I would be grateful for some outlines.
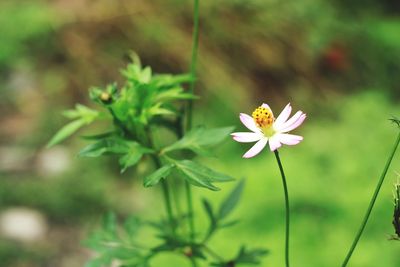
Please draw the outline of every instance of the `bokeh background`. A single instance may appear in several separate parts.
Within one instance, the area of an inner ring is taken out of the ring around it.
[[[294,148],[281,148],[281,156],[288,176],[292,213],[292,261],[295,266],[304,267],[339,266],[349,247],[398,131],[387,119],[392,115],[400,115],[400,2],[396,0],[286,0],[203,0],[200,5],[200,41],[197,92],[202,98],[195,105],[195,124],[210,126],[234,125],[243,130],[237,116],[239,112],[249,113],[262,102],[269,102],[277,114],[288,102],[309,114],[307,122],[295,132],[305,136],[304,142]],[[46,142],[66,121],[61,115],[62,110],[73,107],[76,102],[88,104],[88,88],[122,80],[118,71],[126,65],[128,52],[133,50],[141,57],[143,64],[152,66],[155,72],[183,73],[189,69],[192,23],[192,0],[1,0],[0,8],[0,266],[25,267],[47,266],[68,267],[81,266],[93,254],[82,246],[82,240],[96,227],[105,212],[112,210],[121,218],[131,214],[154,219],[164,212],[158,188],[146,189],[142,187],[140,166],[123,175],[119,174],[117,163],[114,158],[80,159],[75,156],[84,142],[77,136],[52,149],[45,149]],[[241,223],[218,234],[210,244],[225,257],[232,257],[241,243],[269,248],[271,252],[264,260],[262,266],[283,266],[284,210],[282,187],[277,166],[271,153],[265,152],[254,159],[244,160],[240,157],[248,148],[248,144],[238,144],[228,139],[217,151],[218,159],[209,160],[210,164],[238,178],[246,178],[246,186],[242,201],[232,217],[241,218]],[[394,232],[391,224],[393,208],[392,187],[400,171],[400,158],[396,156],[369,223],[349,266],[360,267],[400,267],[400,242],[387,240]],[[215,194],[196,188],[197,229],[202,230],[207,219],[200,206],[200,198],[206,196],[218,203],[235,184],[222,184],[222,191]],[[160,256],[154,260],[154,266],[188,266],[187,260],[180,257]]]

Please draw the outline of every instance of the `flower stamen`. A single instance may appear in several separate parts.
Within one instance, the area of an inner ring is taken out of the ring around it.
[[[260,106],[253,111],[252,116],[256,124],[259,128],[266,129],[270,128],[275,120],[271,111],[267,108]]]

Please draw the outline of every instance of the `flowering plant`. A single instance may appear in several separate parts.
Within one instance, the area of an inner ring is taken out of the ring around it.
[[[270,150],[275,151],[283,145],[281,144],[290,145],[295,145],[299,143],[303,140],[303,137],[298,135],[287,134],[301,125],[306,118],[306,114],[301,111],[296,112],[294,116],[289,119],[292,109],[290,103],[286,106],[277,118],[275,119],[272,111],[268,104],[263,103],[262,105],[253,111],[252,116],[250,116],[242,112],[239,117],[241,121],[251,132],[236,132],[231,134],[235,141],[246,143],[249,142],[256,142],[256,144],[242,156],[245,158],[250,158],[255,156],[260,153],[265,146],[269,143]]]
[[[121,173],[143,161],[150,163],[147,176],[142,179],[144,187],[161,186],[167,218],[149,222],[135,217],[128,217],[121,226],[118,222],[118,218],[112,213],[106,215],[101,229],[93,232],[85,243],[89,247],[97,252],[96,257],[89,261],[87,266],[96,267],[113,265],[128,267],[148,267],[155,256],[161,253],[169,253],[178,254],[188,259],[193,267],[198,266],[198,261],[204,261],[214,266],[226,267],[244,263],[258,265],[261,257],[267,254],[267,250],[258,248],[252,249],[241,246],[235,256],[224,258],[210,247],[209,241],[219,229],[234,225],[236,221],[229,220],[229,216],[238,203],[245,184],[241,181],[217,208],[206,199],[201,202],[208,219],[208,226],[197,231],[195,227],[195,214],[193,204],[192,187],[199,187],[214,191],[221,190],[216,184],[235,180],[231,176],[212,169],[198,162],[195,156],[212,156],[210,148],[222,142],[232,131],[233,127],[224,127],[209,129],[202,126],[192,128],[192,101],[198,97],[192,92],[194,88],[198,33],[198,0],[195,0],[194,42],[193,43],[191,73],[178,75],[166,74],[153,74],[151,67],[143,67],[136,55],[132,55],[132,60],[122,72],[125,81],[122,86],[112,83],[104,88],[94,87],[90,89],[90,98],[99,108],[93,108],[78,104],[75,109],[64,112],[65,116],[72,121],[60,129],[48,143],[49,147],[58,144],[85,126],[100,121],[109,123],[101,133],[86,135],[85,139],[91,142],[79,152],[79,156],[94,158],[107,155],[118,157]],[[177,188],[171,187],[170,178],[178,178],[178,186],[185,189],[186,213],[173,208],[173,201],[180,201],[174,197]],[[156,232],[156,242],[152,245],[137,239],[138,232],[144,227],[152,227]],[[157,138],[159,132],[167,133],[174,138]]]

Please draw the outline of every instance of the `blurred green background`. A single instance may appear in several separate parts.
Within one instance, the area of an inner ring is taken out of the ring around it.
[[[349,247],[398,131],[387,119],[400,113],[400,5],[398,0],[329,1],[317,0],[203,0],[200,5],[200,41],[197,92],[202,98],[195,104],[195,124],[210,126],[234,125],[244,131],[238,119],[238,112],[250,113],[263,102],[268,102],[277,114],[288,102],[309,114],[306,123],[295,132],[304,136],[304,141],[296,147],[281,149],[281,155],[287,174],[291,198],[292,218],[291,256],[293,265],[301,267],[339,266]],[[122,218],[132,214],[154,219],[164,212],[158,188],[144,189],[141,182],[142,165],[120,176],[115,158],[79,159],[74,156],[84,143],[78,136],[50,150],[45,149],[46,142],[65,121],[60,112],[78,102],[88,104],[88,88],[120,80],[119,69],[125,66],[130,49],[137,52],[145,65],[151,65],[155,72],[183,73],[189,69],[192,23],[192,0],[32,0],[20,1],[2,0],[0,6],[0,265],[16,267],[50,266],[65,267],[81,266],[93,254],[80,243],[97,224],[106,211],[113,210]],[[218,160],[209,160],[209,164],[238,178],[246,177],[246,186],[242,201],[233,217],[240,218],[241,223],[218,234],[210,244],[226,258],[233,256],[241,243],[269,248],[271,252],[264,260],[262,266],[283,266],[284,206],[281,181],[274,157],[266,151],[254,159],[245,160],[240,157],[250,146],[228,140],[217,150]],[[396,171],[400,171],[400,159],[396,156],[363,237],[349,265],[356,267],[400,267],[400,242],[387,240],[394,232],[392,225],[392,185],[397,179]],[[217,193],[195,188],[198,231],[205,230],[206,217],[200,206],[200,198],[206,195],[218,203],[232,187],[235,183],[222,185],[222,192]],[[154,260],[154,266],[189,266],[187,260],[180,257],[160,256]]]

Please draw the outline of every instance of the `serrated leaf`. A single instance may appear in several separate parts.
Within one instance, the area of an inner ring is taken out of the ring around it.
[[[156,185],[160,180],[164,178],[164,179],[170,174],[172,170],[175,166],[174,164],[167,164],[157,170],[148,176],[144,178],[144,187],[150,187]]]
[[[231,213],[236,206],[240,199],[244,186],[244,180],[241,180],[228,196],[222,203],[219,209],[218,216],[221,221],[223,219]]]
[[[78,156],[83,157],[98,157],[104,154],[108,153],[119,154],[123,154],[128,152],[131,146],[132,145],[128,142],[120,138],[116,137],[108,137],[110,138],[105,138],[87,146],[81,150],[78,154]]]
[[[181,161],[176,161],[175,163],[178,169],[183,175],[186,180],[190,183],[196,186],[203,187],[207,188],[211,190],[216,191],[221,190],[211,183],[218,182],[225,182],[234,180],[229,176],[215,171],[198,163],[188,160],[183,160]]]
[[[196,153],[196,152],[200,152],[200,153],[204,152],[204,147],[208,146],[212,146],[217,144],[230,135],[228,134],[231,133],[234,128],[232,127],[225,127],[221,128],[207,129],[200,127],[193,129],[187,133],[184,137],[173,144],[163,149],[162,153],[170,152],[170,151],[186,149],[191,150]]]
[[[61,142],[73,134],[86,124],[86,123],[83,119],[79,119],[69,123],[60,129],[53,137],[46,146],[49,148]]]

